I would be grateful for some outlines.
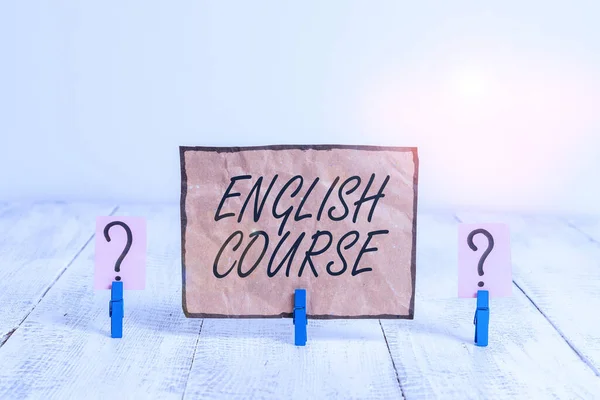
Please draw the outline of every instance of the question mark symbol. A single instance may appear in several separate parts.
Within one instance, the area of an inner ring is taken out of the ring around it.
[[[104,229],[104,236],[107,242],[110,242],[111,240],[109,233],[109,230],[114,226],[121,226],[126,231],[127,237],[127,242],[125,247],[121,254],[117,260],[114,269],[117,273],[120,272],[121,264],[123,260],[126,256],[130,249],[132,244],[132,231],[128,225],[121,221],[113,221],[106,225]],[[120,281],[121,277],[117,275],[115,278],[116,281]]]
[[[475,251],[479,250],[473,241],[473,237],[478,234],[483,234],[488,240],[488,246],[482,255],[479,261],[478,266],[478,273],[480,277],[484,275],[483,265],[488,256],[492,250],[494,246],[494,240],[492,235],[486,230],[481,228],[473,231],[468,235],[467,242],[471,250]],[[483,287],[485,282],[481,281],[478,284],[479,287]]]

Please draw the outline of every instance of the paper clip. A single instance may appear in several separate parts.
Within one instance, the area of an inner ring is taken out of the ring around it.
[[[475,336],[474,341],[477,346],[481,346],[483,347],[488,345],[488,338],[489,316],[490,318],[489,309],[489,292],[486,290],[479,290],[477,293],[477,308],[475,314],[474,320],[475,328]]]
[[[111,299],[109,303],[109,315],[111,319],[111,338],[122,338],[123,334],[122,332],[123,324],[124,311],[123,294],[123,281],[113,281],[111,288]]]
[[[306,302],[306,289],[295,289],[294,301],[293,322],[295,326],[295,346],[305,346],[307,339],[307,325]]]

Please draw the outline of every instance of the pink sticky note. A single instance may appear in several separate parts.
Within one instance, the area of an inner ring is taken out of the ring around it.
[[[477,297],[477,290],[488,290],[490,297],[506,297],[512,295],[512,269],[510,249],[510,237],[508,224],[460,224],[458,238],[458,297],[465,298]],[[480,272],[480,260],[483,261]]]
[[[146,222],[144,218],[138,217],[102,216],[96,219],[94,289],[110,289],[113,281],[122,281],[124,290],[141,290],[145,288],[146,272]],[[118,266],[119,271],[115,270],[120,258],[122,258]]]

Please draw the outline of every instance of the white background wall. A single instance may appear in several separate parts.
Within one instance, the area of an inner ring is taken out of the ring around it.
[[[365,0],[253,1],[124,1],[20,1],[0,0],[0,200],[179,201],[179,145],[255,145],[292,143],[326,143],[419,146],[421,162],[420,204],[425,207],[467,205],[600,213],[600,2],[509,0],[493,2],[445,0],[435,1]]]

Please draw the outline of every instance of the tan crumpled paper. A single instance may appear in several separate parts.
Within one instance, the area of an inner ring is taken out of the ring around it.
[[[237,148],[181,147],[182,194],[181,199],[183,286],[183,309],[187,317],[267,318],[292,316],[294,289],[307,289],[307,313],[309,318],[413,318],[414,313],[418,160],[416,148],[316,145],[312,146],[276,146]]]

